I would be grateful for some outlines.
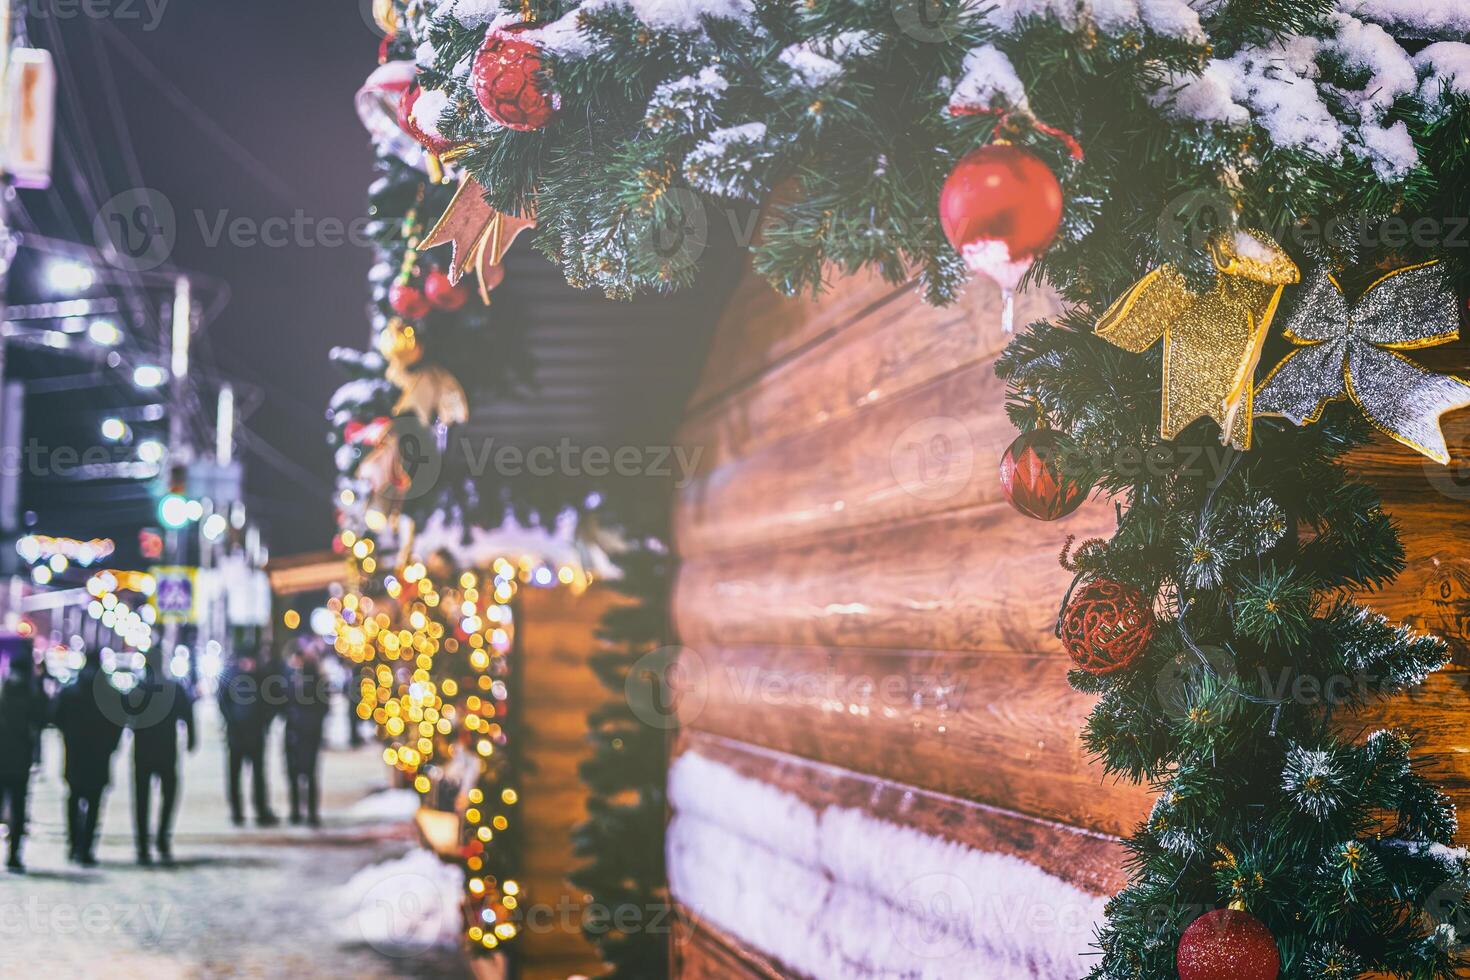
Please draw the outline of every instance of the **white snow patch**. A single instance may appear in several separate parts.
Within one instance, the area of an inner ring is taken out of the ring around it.
[[[1470,44],[1445,41],[1429,45],[1414,57],[1414,66],[1421,80],[1419,91],[1420,98],[1428,105],[1442,104],[1448,95],[1470,96]]]
[[[1336,21],[1337,35],[1325,44],[1324,51],[1337,56],[1350,68],[1366,70],[1372,75],[1361,91],[1337,91],[1344,99],[1361,113],[1365,122],[1379,123],[1397,98],[1415,92],[1418,82],[1414,66],[1407,53],[1382,27],[1345,16],[1337,16]]]
[[[351,806],[346,814],[349,819],[356,821],[407,821],[413,818],[421,806],[420,794],[411,789],[388,789],[366,796]]]
[[[1068,979],[1076,977],[1105,903],[1016,857],[982,851],[842,807],[816,808],[795,796],[694,753],[683,754],[670,771],[669,796],[675,812],[666,843],[671,891],[696,913],[816,980],[870,980],[898,976],[914,980],[973,980],[977,977]]]
[[[444,138],[440,125],[440,120],[450,103],[449,95],[442,90],[422,89],[413,107],[412,116],[413,122],[429,137]]]
[[[1003,33],[1012,33],[1022,21],[1029,18],[1051,18],[1067,29],[1076,30],[1088,20],[1104,33],[1118,34],[1144,27],[1156,33],[1202,43],[1206,38],[1197,13],[1186,0],[999,0],[985,17],[989,23]]]
[[[1369,160],[1378,176],[1387,183],[1401,179],[1419,163],[1417,150],[1405,123],[1399,120],[1386,128],[1377,126],[1365,125],[1359,129],[1358,136]]]
[[[1008,57],[994,46],[985,45],[970,50],[965,56],[962,77],[954,87],[948,107],[952,110],[976,107],[1027,110],[1029,106],[1025,88]]]
[[[1234,126],[1244,126],[1250,122],[1251,112],[1244,106],[1237,104],[1232,96],[1233,71],[1221,61],[1210,61],[1199,75],[1176,75],[1161,89],[1149,95],[1150,101],[1157,106],[1167,106],[1167,112],[1175,117]]]
[[[1340,0],[1340,9],[1345,13],[1389,27],[1396,35],[1423,38],[1460,38],[1470,33],[1470,5],[1463,0]]]
[[[386,382],[376,379],[357,379],[342,385],[333,394],[329,403],[329,410],[336,412],[346,406],[364,404],[376,397],[389,387]]]
[[[463,871],[445,863],[429,850],[418,848],[399,858],[363,869],[338,889],[332,901],[337,911],[337,936],[345,942],[360,942],[388,955],[410,955],[434,949],[458,949],[461,942],[461,904],[464,888]]]

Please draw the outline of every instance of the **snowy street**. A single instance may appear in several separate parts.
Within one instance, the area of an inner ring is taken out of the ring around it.
[[[31,975],[157,980],[229,977],[466,977],[457,949],[413,942],[395,947],[364,940],[356,917],[372,917],[373,890],[354,901],[338,893],[356,872],[415,850],[414,832],[404,816],[404,791],[368,798],[387,786],[379,748],[329,749],[322,758],[324,828],[315,831],[288,825],[281,733],[276,725],[269,753],[271,801],[283,824],[276,828],[232,827],[225,798],[225,756],[220,721],[211,706],[200,705],[200,749],[184,758],[174,844],[176,868],[137,866],[133,840],[131,750],[127,737],[114,758],[96,869],[85,870],[67,863],[60,740],[53,730],[46,733],[42,768],[31,783],[31,833],[24,852],[29,874],[0,876],[0,961],[31,964]],[[328,722],[329,747],[345,743],[345,722],[339,715]]]

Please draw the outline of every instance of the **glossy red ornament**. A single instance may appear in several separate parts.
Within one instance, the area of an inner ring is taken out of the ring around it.
[[[1074,512],[1087,498],[1089,488],[1080,484],[1066,472],[1076,447],[1067,436],[1050,429],[1039,429],[1020,435],[1001,456],[1000,479],[1004,493],[1013,506],[1027,516],[1046,521],[1057,520]]]
[[[434,269],[427,274],[424,281],[424,292],[431,305],[436,309],[448,312],[454,312],[464,308],[470,297],[470,291],[462,282],[457,285],[451,282],[448,275],[442,270]]]
[[[1060,184],[1051,169],[1030,151],[1012,144],[1000,143],[980,147],[963,156],[950,173],[941,192],[939,209],[942,226],[951,244],[959,251],[972,271],[984,273],[1005,289],[1014,290],[1027,269],[1054,241],[1061,222],[1063,199]]]
[[[420,288],[410,283],[398,282],[391,287],[389,294],[389,303],[394,312],[407,320],[418,320],[427,315],[432,309],[431,303]]]
[[[367,423],[356,419],[348,421],[344,427],[343,433],[345,442],[349,444],[376,444],[391,425],[391,419],[380,415]]]
[[[521,25],[510,29],[490,31],[476,56],[471,73],[471,85],[483,109],[492,120],[513,130],[531,131],[543,128],[555,116],[559,100],[545,83],[541,48],[534,42],[515,36],[530,25]]]
[[[414,84],[402,92],[399,99],[397,112],[398,124],[403,130],[428,151],[437,155],[441,155],[454,148],[454,143],[440,136],[432,135],[425,131],[413,118],[413,109],[422,94],[422,88],[418,84]]]
[[[1268,927],[1247,911],[1228,908],[1209,912],[1194,921],[1184,932],[1179,942],[1176,962],[1180,980],[1277,980],[1280,972],[1280,959],[1277,944]]]
[[[1076,667],[1093,675],[1106,675],[1126,668],[1143,654],[1154,635],[1156,620],[1151,604],[1138,589],[1111,580],[1099,579],[1087,583],[1073,594],[1063,614],[1060,639]]]

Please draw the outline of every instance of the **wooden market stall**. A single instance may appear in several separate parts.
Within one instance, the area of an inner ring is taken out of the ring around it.
[[[867,278],[844,279],[820,302],[783,299],[748,275],[726,308],[679,439],[704,451],[698,478],[676,498],[675,545],[681,564],[673,603],[685,697],[671,774],[670,881],[686,925],[675,941],[676,977],[879,976],[922,957],[938,977],[951,956],[990,963],[996,977],[1079,976],[1103,899],[1126,883],[1119,842],[1150,810],[1146,790],[1106,779],[1077,738],[1094,699],[1072,691],[1052,625],[1071,576],[1056,560],[1066,538],[1110,534],[1113,506],[1097,500],[1057,525],[1033,522],[1005,503],[997,477],[998,458],[1014,436],[992,364],[1005,345],[996,290],[978,281],[951,310],[925,307],[914,290]],[[1411,566],[1393,587],[1370,601],[1384,613],[1442,633],[1456,648],[1457,664],[1354,726],[1398,724],[1420,731],[1443,785],[1463,805],[1470,802],[1470,673],[1470,480],[1382,439],[1352,458],[1398,519]],[[1462,467],[1470,444],[1470,412],[1446,418],[1446,433]],[[1018,298],[1017,325],[1052,313],[1056,301],[1036,292]],[[1450,367],[1470,364],[1464,344],[1446,350]]]

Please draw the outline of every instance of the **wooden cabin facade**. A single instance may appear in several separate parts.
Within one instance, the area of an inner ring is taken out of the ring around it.
[[[1071,576],[1056,560],[1067,536],[1110,535],[1113,506],[1096,499],[1065,521],[1044,525],[1019,514],[1003,498],[997,477],[998,458],[1014,436],[992,364],[1005,345],[996,290],[978,282],[954,309],[927,308],[914,290],[863,277],[844,280],[821,302],[786,300],[748,275],[726,308],[678,439],[704,451],[698,477],[676,500],[674,626],[681,653],[681,723],[670,774],[669,872],[684,926],[674,942],[675,976],[686,979],[805,976],[828,980],[873,977],[1079,977],[1104,900],[1126,883],[1119,840],[1147,816],[1151,803],[1146,789],[1106,778],[1077,736],[1094,700],[1071,690],[1052,624]],[[1445,420],[1458,467],[1441,468],[1385,439],[1356,454],[1352,464],[1382,490],[1387,508],[1398,518],[1411,566],[1393,587],[1370,601],[1386,614],[1443,634],[1470,664],[1470,482],[1465,471],[1470,412]],[[1470,674],[1458,664],[1354,725],[1403,725],[1419,732],[1438,777],[1462,806],[1470,803]],[[1055,311],[1054,299],[1036,292],[1017,298],[1020,326]],[[1464,344],[1455,346],[1452,366],[1470,363]]]

